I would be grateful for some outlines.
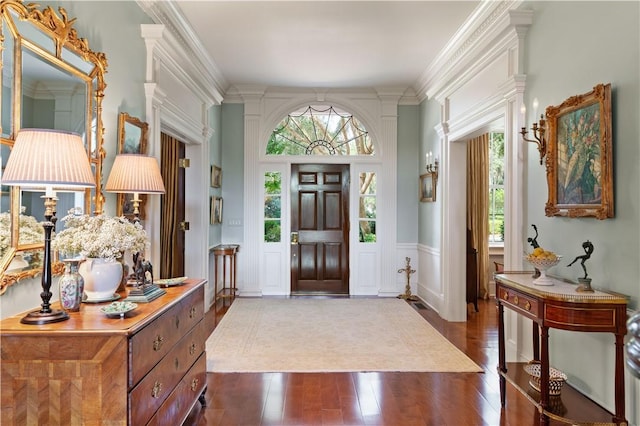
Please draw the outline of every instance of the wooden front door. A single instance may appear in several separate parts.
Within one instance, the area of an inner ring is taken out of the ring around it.
[[[291,294],[349,294],[349,165],[337,165],[303,164],[292,166],[291,183]]]

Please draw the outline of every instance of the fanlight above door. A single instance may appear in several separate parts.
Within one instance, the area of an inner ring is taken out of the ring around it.
[[[102,191],[102,161],[106,154],[103,148],[102,100],[106,85],[104,80],[107,64],[105,54],[90,50],[88,40],[79,36],[74,26],[77,18],[69,18],[65,9],[60,7],[57,12],[49,6],[41,10],[33,3],[26,4],[19,0],[1,0],[0,5],[1,24],[0,29],[0,73],[2,82],[0,109],[2,120],[0,124],[0,166],[4,168],[18,131],[23,128],[43,128],[70,131],[81,134],[95,176],[96,188],[80,192],[59,192],[57,209],[58,215],[65,215],[71,207],[95,214],[102,213],[104,198]],[[0,186],[0,271],[3,275],[0,285],[0,295],[10,285],[25,277],[30,277],[39,272],[43,238],[33,234],[38,228],[32,224],[43,220],[41,193],[25,191],[18,187]]]

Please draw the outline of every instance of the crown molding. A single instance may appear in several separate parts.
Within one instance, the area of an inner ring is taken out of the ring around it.
[[[503,1],[483,1],[469,17],[413,86],[420,102],[426,98],[445,96],[468,66],[476,62],[479,57],[487,56],[487,52],[495,51],[495,44],[506,38],[513,39],[514,33],[516,39],[523,38],[526,34],[526,30],[533,20],[533,12],[529,10],[515,10],[522,4],[521,0],[505,0]]]
[[[160,24],[164,26],[163,39],[166,43],[165,49],[168,56],[176,66],[189,76],[190,84],[209,99],[211,104],[220,104],[224,97],[223,95],[228,83],[216,64],[207,52],[180,9],[178,1],[170,0],[136,0],[145,14],[151,18],[155,24]]]

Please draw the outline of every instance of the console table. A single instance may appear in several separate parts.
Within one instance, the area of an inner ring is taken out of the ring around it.
[[[575,290],[578,285],[555,278],[552,286],[534,286],[531,272],[506,272],[495,276],[499,320],[498,324],[500,393],[502,406],[506,404],[506,380],[517,388],[532,402],[536,405],[540,414],[540,425],[547,425],[550,418],[567,423],[627,424],[625,417],[624,359],[624,344],[623,339],[626,333],[626,314],[627,298],[622,295],[597,290],[592,293],[579,293]],[[562,389],[560,397],[552,400],[549,394],[549,328],[581,332],[601,332],[615,334],[615,414],[610,413],[584,396],[567,384]],[[525,363],[506,363],[505,356],[504,311],[505,307],[533,321],[533,358],[541,363],[540,392],[533,391],[528,384],[529,376],[523,370]]]
[[[237,264],[236,255],[240,246],[236,244],[222,244],[216,246],[211,249],[214,255],[214,303],[221,298],[235,298],[237,289],[236,284],[236,272]],[[219,260],[222,260],[222,275],[220,281],[219,266]],[[229,271],[229,275],[227,278],[227,271]],[[229,266],[227,270],[227,262]],[[219,283],[222,286],[219,288]]]
[[[204,322],[204,280],[189,279],[183,285],[167,288],[166,294],[148,303],[138,303],[137,308],[121,317],[108,317],[99,310],[108,304],[83,304],[79,312],[69,312],[69,320],[45,325],[27,325],[19,323],[23,313],[0,321],[1,355],[1,425],[45,424],[49,425],[96,424],[118,425],[181,424],[198,401],[203,405],[206,388],[206,357],[205,353],[206,329]]]

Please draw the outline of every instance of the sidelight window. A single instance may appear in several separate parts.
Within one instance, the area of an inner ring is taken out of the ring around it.
[[[364,172],[359,175],[359,241],[365,243],[371,243],[376,242],[377,205],[377,193],[376,174],[373,172]]]
[[[281,211],[282,189],[282,176],[281,172],[265,172],[264,177],[264,242],[281,242],[281,222],[282,218]]]

